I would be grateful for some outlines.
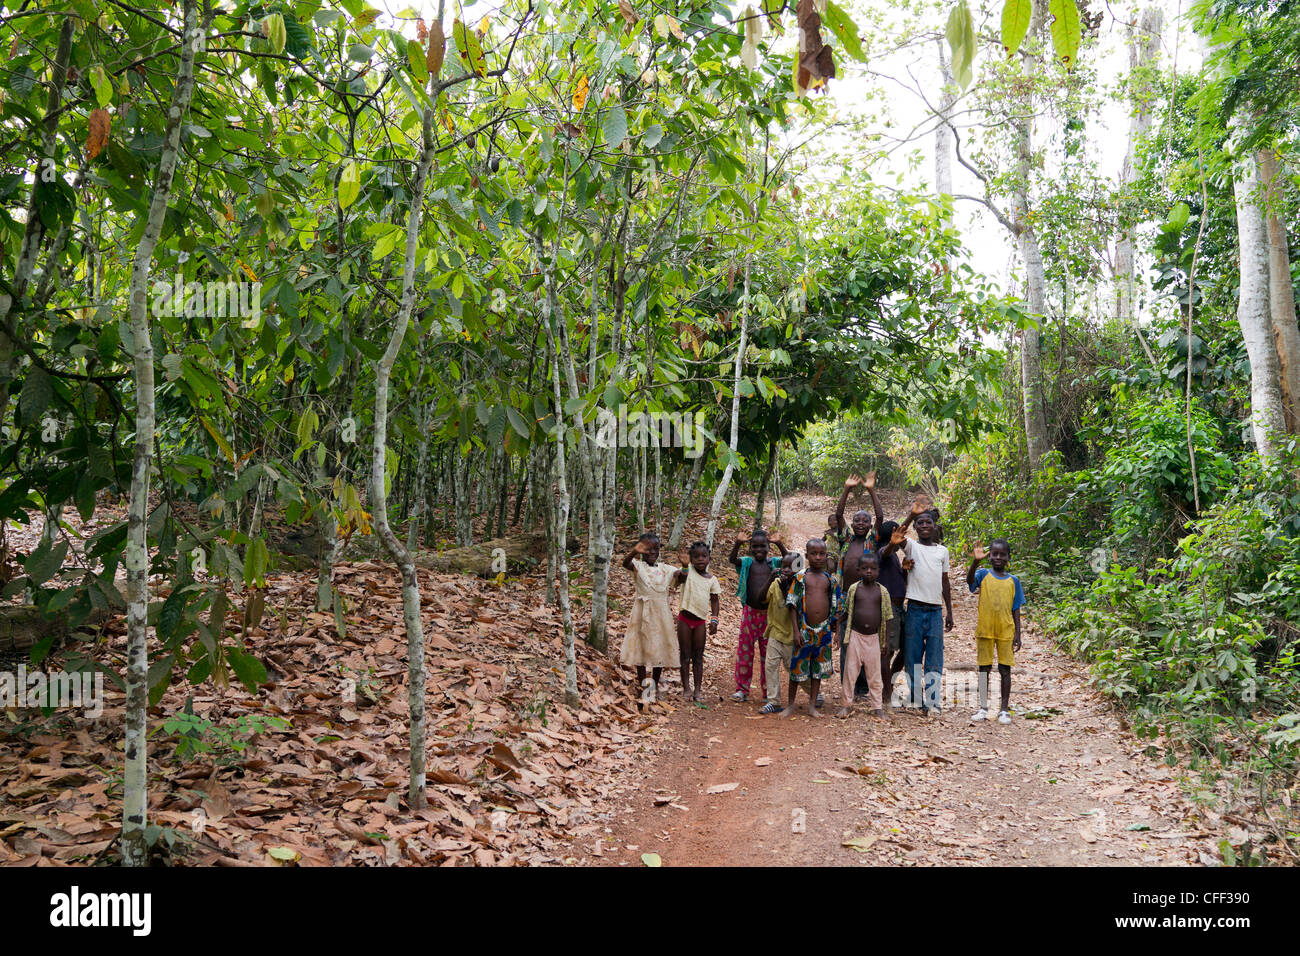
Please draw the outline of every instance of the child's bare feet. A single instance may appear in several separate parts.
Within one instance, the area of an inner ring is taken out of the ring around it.
[[[880,708],[876,708],[878,709],[873,710],[873,716],[880,718],[885,718],[886,714],[884,710]]]
[[[824,716],[823,712],[817,708],[815,704],[810,703],[809,708],[809,715],[813,717],[820,717]]]
[[[703,695],[702,690],[697,688],[694,693],[692,698],[694,702],[702,703],[704,699]]]
[[[780,712],[778,716],[781,717],[791,717],[795,712],[795,704],[791,702],[790,706]]]
[[[851,708],[847,706],[841,706],[837,711],[835,715],[837,717],[844,717],[848,716],[851,712]]]

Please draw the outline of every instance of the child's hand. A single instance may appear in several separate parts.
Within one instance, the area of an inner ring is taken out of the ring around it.
[[[900,529],[896,529],[891,533],[890,543],[897,547],[903,546],[907,539],[906,533]]]
[[[847,490],[863,483],[863,479],[855,474],[852,474],[845,480],[844,487]]]
[[[875,470],[870,470],[861,482],[861,483],[864,488],[869,491],[874,489],[876,485],[876,474]]]
[[[915,564],[914,560],[910,558],[904,558],[902,562],[902,566],[904,571],[908,571],[912,570]]]
[[[737,532],[736,539],[737,543],[744,543],[749,541],[751,537],[751,532],[749,531],[742,530]]]
[[[708,632],[711,636],[716,635],[718,628],[718,621],[715,619],[711,619],[708,625]]]
[[[638,540],[633,548],[633,553],[638,554],[647,554],[649,546],[647,541]]]
[[[779,535],[769,536],[769,543],[774,546],[784,546],[784,543],[782,539]]]
[[[1020,629],[1017,629],[1013,641],[1013,650],[1017,652],[1020,651],[1022,644]]]
[[[972,559],[977,562],[984,560],[987,556],[987,550],[982,546],[978,544],[975,544],[972,550]]]
[[[951,631],[954,627],[954,620],[951,615],[947,615],[945,621],[945,625],[944,627],[945,631]]]
[[[917,497],[914,502],[911,509],[911,514],[914,516],[918,516],[928,510],[929,510],[929,506],[922,497]]]

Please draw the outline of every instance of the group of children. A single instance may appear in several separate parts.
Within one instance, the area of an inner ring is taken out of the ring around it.
[[[802,555],[787,550],[782,541],[761,531],[738,535],[729,557],[739,576],[736,596],[743,606],[731,699],[742,702],[749,699],[756,657],[765,714],[793,715],[799,686],[807,688],[809,715],[820,716],[822,682],[833,678],[835,650],[839,652],[842,701],[836,716],[848,716],[856,698],[865,698],[873,715],[883,718],[899,670],[907,674],[910,704],[926,716],[940,713],[945,632],[954,628],[947,548],[943,545],[938,511],[918,499],[902,522],[885,521],[875,488],[874,472],[865,477],[849,476],[824,536],[809,540]],[[701,701],[705,636],[717,633],[722,586],[709,571],[710,549],[702,540],[690,545],[688,562],[676,568],[659,563],[660,538],[645,532],[622,563],[633,574],[636,593],[621,654],[622,662],[635,667],[643,701],[656,700],[663,667],[680,667],[685,698]],[[1011,668],[1021,644],[1020,607],[1026,602],[1020,580],[1009,572],[1010,544],[1001,538],[973,549],[966,583],[979,597],[976,630],[980,704],[971,721],[989,720],[988,685],[995,656],[1001,681],[1000,723],[1010,723]],[[869,493],[875,516],[861,509],[846,523],[843,514],[850,491],[859,486]],[[674,623],[668,595],[671,588],[681,589],[680,607]],[[781,709],[781,672],[789,674],[786,707]],[[742,557],[739,548],[748,542],[750,553]],[[907,536],[909,525],[916,529],[916,541]]]

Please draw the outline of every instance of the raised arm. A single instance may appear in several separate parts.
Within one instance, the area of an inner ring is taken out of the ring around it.
[[[904,531],[921,514],[928,510],[928,506],[918,497],[914,502],[908,514],[904,519],[900,526]]]
[[[851,474],[846,480],[840,497],[837,504],[835,515],[836,525],[833,530],[837,533],[841,532],[845,526],[844,513],[846,506],[848,496],[851,489],[863,481],[856,475]]]
[[[784,557],[788,552],[783,542],[780,537],[769,537],[769,543],[777,548],[781,557]]]
[[[750,539],[750,532],[744,531],[738,532],[729,556],[729,560],[732,565],[738,569],[741,565],[741,560],[739,556],[739,549],[743,543],[747,543]]]
[[[895,529],[891,536],[890,542],[881,551],[882,557],[890,554],[897,550],[903,550],[907,539],[902,526]]]
[[[622,566],[627,570],[631,572],[636,572],[632,563],[637,557],[646,553],[646,546],[644,541],[638,541],[630,552],[625,557],[622,562]]]
[[[863,481],[863,485],[868,492],[872,503],[875,517],[875,529],[878,537],[881,528],[884,522],[884,517],[883,510],[876,492],[876,472],[873,470],[868,473]]]
[[[975,576],[978,566],[987,555],[987,550],[977,543],[973,546],[972,553],[972,558],[967,570],[967,584],[970,589],[974,590]]]

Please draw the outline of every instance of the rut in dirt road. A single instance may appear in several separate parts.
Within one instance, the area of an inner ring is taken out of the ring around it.
[[[670,714],[617,781],[618,812],[592,841],[574,847],[590,864],[641,865],[641,854],[658,853],[664,865],[987,864],[1162,865],[1217,864],[1211,836],[1171,770],[1146,753],[1145,745],[1124,731],[1109,707],[1084,681],[1080,664],[1055,651],[1029,620],[1013,674],[1012,725],[969,723],[975,704],[974,598],[966,589],[963,568],[951,571],[956,627],[945,639],[944,712],[936,718],[898,707],[883,721],[858,710],[851,718],[759,715],[757,702],[729,701],[739,616],[734,570],[724,560],[729,541],[721,536],[711,570],[721,578],[724,596],[721,627],[706,656],[706,705],[688,705],[669,691],[657,706]],[[814,495],[785,500],[785,541],[796,548],[823,531],[832,503]],[[823,686],[828,709],[839,702],[838,675]],[[902,497],[890,494],[885,515],[902,514]],[[989,694],[997,694],[996,671]]]

